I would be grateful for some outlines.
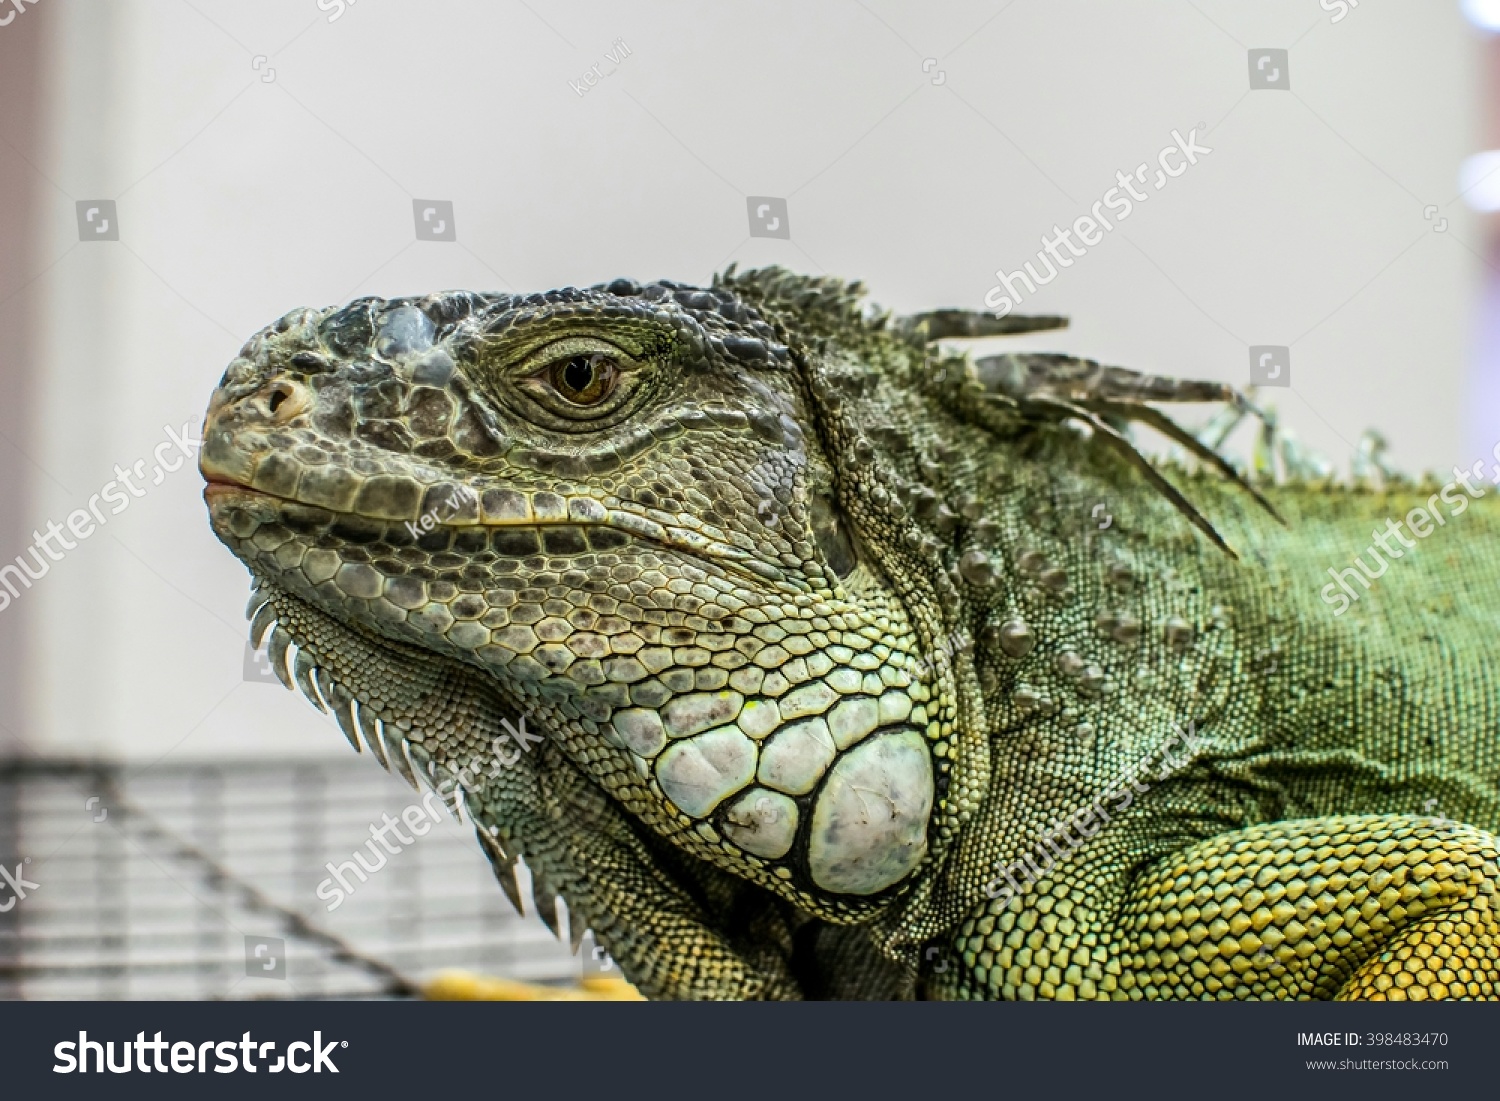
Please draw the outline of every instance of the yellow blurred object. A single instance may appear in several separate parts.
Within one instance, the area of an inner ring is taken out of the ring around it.
[[[623,979],[598,977],[583,978],[578,986],[568,987],[548,986],[480,975],[460,970],[445,970],[434,976],[423,989],[423,995],[427,1000],[442,1001],[570,1001],[574,1000],[639,1001],[645,1000],[634,987]]]
[[[584,996],[590,1000],[629,1001],[647,1001],[632,984],[622,978],[589,977],[581,980],[581,989]]]

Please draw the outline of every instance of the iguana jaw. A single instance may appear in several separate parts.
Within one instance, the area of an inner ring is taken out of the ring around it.
[[[706,839],[700,827],[706,818],[763,867],[795,869],[782,881],[808,909],[820,908],[806,887],[844,897],[834,911],[842,917],[865,896],[881,896],[915,867],[926,853],[925,825],[934,801],[934,776],[919,732],[926,689],[889,669],[863,639],[860,650],[838,645],[830,652],[846,665],[824,660],[825,675],[792,682],[774,666],[769,672],[782,686],[775,689],[756,666],[745,667],[774,697],[756,696],[746,678],[735,676],[724,690],[682,694],[663,709],[664,720],[648,708],[624,708],[600,731],[605,740],[630,755],[639,774],[627,790],[655,776],[682,812],[677,828],[661,831],[694,850]],[[405,523],[341,514],[215,479],[204,490],[215,532],[257,576],[292,597],[369,633],[482,669],[509,685],[508,667],[530,656],[493,644],[475,646],[478,624],[433,609],[434,600],[412,609],[400,574],[359,560],[363,547],[340,537],[365,524],[359,536],[377,545],[403,539]],[[702,787],[722,783],[722,744],[746,744],[745,736],[760,742],[760,783],[747,775],[728,799]],[[672,768],[659,763],[674,745],[692,745],[707,730],[708,757],[677,766],[684,779],[671,786]],[[460,751],[448,764],[455,771],[472,762],[486,769],[483,752],[465,758]],[[552,728],[566,733],[567,712],[550,715]],[[769,637],[797,640],[778,627]],[[801,661],[792,661],[788,672],[806,668]],[[519,707],[531,707],[523,687]],[[413,628],[413,616],[427,616]]]

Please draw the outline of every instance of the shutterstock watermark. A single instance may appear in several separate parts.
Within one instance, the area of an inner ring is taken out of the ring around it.
[[[1372,588],[1374,580],[1384,576],[1393,561],[1404,557],[1406,551],[1415,549],[1419,545],[1404,533],[1408,530],[1419,539],[1426,539],[1450,519],[1461,515],[1467,510],[1470,500],[1486,496],[1486,490],[1473,484],[1480,477],[1484,461],[1480,459],[1468,469],[1453,467],[1454,479],[1428,498],[1424,505],[1414,507],[1401,519],[1386,518],[1384,530],[1376,528],[1371,532],[1371,545],[1353,557],[1352,565],[1341,569],[1329,566],[1327,573],[1334,579],[1320,590],[1322,601],[1334,608],[1333,616],[1340,616]],[[1491,450],[1495,460],[1491,467],[1490,482],[1500,486],[1500,441]],[[1357,582],[1362,588],[1357,592],[1350,582]],[[1367,554],[1371,563],[1368,567],[1363,560]],[[1400,546],[1391,546],[1392,537]],[[1438,508],[1439,500],[1447,508]]]
[[[1110,809],[1117,815],[1128,809],[1137,796],[1147,793],[1151,787],[1140,778],[1158,757],[1161,763],[1154,779],[1161,781],[1185,765],[1202,740],[1190,721],[1185,729],[1176,726],[1173,734],[1155,753],[1149,754],[1120,776],[1089,804],[1052,823],[1035,843],[1011,864],[996,863],[997,875],[986,884],[985,894],[992,899],[1005,898],[1002,907],[1007,907],[1052,868],[1056,862],[1077,851],[1105,825],[1111,821]],[[1169,748],[1180,742],[1180,757]],[[1016,879],[1017,873],[1025,878],[1024,885]],[[1080,836],[1075,837],[1070,830],[1076,830]],[[1105,803],[1115,803],[1108,809]]]
[[[370,840],[351,854],[351,858],[336,865],[330,861],[324,865],[330,875],[319,883],[315,892],[318,898],[328,903],[326,911],[334,911],[375,873],[383,869],[390,859],[427,834],[442,817],[442,800],[450,801],[455,815],[466,791],[473,790],[477,784],[473,763],[463,767],[453,780],[444,780],[437,790],[429,791],[420,802],[408,805],[397,818],[388,813],[383,815],[381,825],[369,825]],[[492,739],[490,767],[484,776],[494,778],[505,768],[515,765],[543,738],[527,731],[525,715],[516,724],[501,720],[507,732]],[[364,850],[370,853],[370,862],[365,861]],[[403,824],[412,836],[401,832]]]
[[[327,23],[334,23],[346,13],[348,6],[356,4],[359,0],[317,0],[317,6],[321,11],[330,12]]]
[[[995,272],[999,283],[985,295],[984,303],[999,319],[1008,315],[1025,296],[1018,285],[1023,285],[1027,294],[1036,294],[1037,288],[1053,281],[1061,269],[1069,267],[1118,223],[1128,218],[1137,205],[1150,199],[1150,191],[1137,189],[1136,184],[1146,185],[1151,173],[1151,166],[1143,161],[1131,175],[1121,171],[1116,173],[1117,186],[1110,189],[1068,228],[1053,226],[1053,237],[1042,236],[1042,249],[1035,258],[1048,269],[1045,278],[1029,260],[1023,268],[1009,273],[1002,269]],[[1157,154],[1153,190],[1161,190],[1169,178],[1179,177],[1198,162],[1198,156],[1212,153],[1210,148],[1197,144],[1195,127],[1185,139],[1176,129],[1171,134],[1175,144],[1167,146]],[[1113,222],[1103,213],[1106,208],[1115,216]],[[1075,234],[1082,247],[1073,244]],[[1069,256],[1059,251],[1065,247]]]
[[[454,515],[467,503],[478,505],[479,495],[472,488],[464,486],[456,486],[451,489],[446,497],[420,516],[416,521],[406,521],[405,525],[410,535],[415,539],[430,531]]]
[[[1333,24],[1337,24],[1349,15],[1351,10],[1359,6],[1360,0],[1320,0],[1320,7],[1325,11],[1334,13],[1330,21]]]
[[[622,38],[617,38],[612,45],[612,49],[605,52],[604,59],[615,67],[605,71],[601,70],[599,62],[594,64],[577,80],[568,79],[569,86],[580,98],[606,77],[612,75],[624,59],[633,52]]]
[[[330,860],[324,867],[332,874],[320,882],[316,889],[317,897],[327,902],[327,912],[335,911],[357,888],[349,877],[354,877],[360,885],[368,882],[369,876],[383,869],[389,860],[387,854],[396,855],[428,832],[442,817],[441,806],[434,806],[432,800],[441,798],[437,791],[429,791],[420,803],[410,805],[401,812],[399,820],[385,813],[380,826],[370,825],[371,840],[365,843],[372,860],[366,863],[363,849],[356,849],[350,859],[336,865]],[[414,837],[403,834],[400,828],[403,823]],[[387,837],[392,832],[399,848]]]
[[[0,913],[8,912],[14,908],[18,901],[24,901],[28,896],[28,890],[35,891],[40,889],[41,884],[27,880],[23,873],[26,864],[32,860],[28,857],[15,865],[13,872],[3,864],[0,864],[0,883],[9,888],[10,897],[0,904]]]
[[[73,510],[65,519],[66,529],[77,542],[69,539],[62,524],[49,520],[45,534],[34,530],[32,545],[28,548],[30,564],[26,552],[0,567],[0,612],[20,596],[22,588],[28,589],[50,571],[51,566],[108,521],[100,506],[110,503],[109,516],[119,515],[129,507],[132,499],[145,496],[148,486],[135,484],[137,479],[145,484],[147,459],[140,459],[127,468],[115,465],[115,478],[89,497],[87,507]],[[189,422],[178,433],[169,424],[162,429],[168,438],[154,448],[151,486],[160,485],[168,474],[181,469],[185,459],[192,460],[202,442],[191,435]]]
[[[0,18],[0,28],[6,27],[15,20],[18,14],[22,14],[28,6],[36,6],[41,0],[8,0],[12,9]]]
[[[964,630],[959,629],[946,637],[928,654],[918,660],[914,674],[920,680],[929,670],[940,671],[951,663],[953,657],[957,654],[971,651],[974,641]]]

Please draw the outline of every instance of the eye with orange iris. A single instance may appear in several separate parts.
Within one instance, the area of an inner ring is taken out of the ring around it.
[[[549,373],[551,385],[567,401],[580,406],[598,405],[614,391],[619,375],[619,368],[614,360],[600,352],[573,356],[554,364]]]

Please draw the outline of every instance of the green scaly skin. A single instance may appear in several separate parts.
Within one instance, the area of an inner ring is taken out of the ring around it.
[[[1500,939],[1492,904],[1500,810],[1500,692],[1492,675],[1500,637],[1495,495],[1443,511],[1448,521],[1338,617],[1322,593],[1376,529],[1437,490],[1261,486],[1286,527],[1221,475],[1173,469],[1169,476],[1239,556],[1223,552],[1109,439],[1108,417],[1085,434],[1074,398],[1200,399],[1215,389],[1024,355],[981,361],[935,352],[935,340],[1053,325],[947,311],[896,321],[859,308],[857,286],[770,270],[720,277],[710,289],[632,282],[525,297],[455,294],[293,312],[246,344],[212,397],[201,460],[213,529],[255,576],[254,635],[269,633],[273,662],[386,764],[446,790],[455,785],[507,892],[523,857],[545,920],[563,895],[575,938],[589,926],[644,994],[673,998],[1278,998],[1495,996]],[[515,737],[521,715],[542,743]]]

